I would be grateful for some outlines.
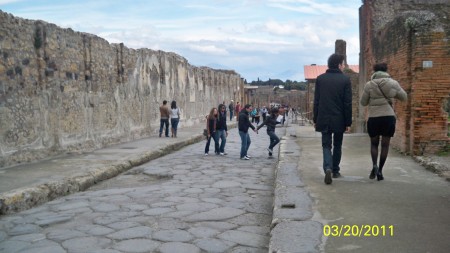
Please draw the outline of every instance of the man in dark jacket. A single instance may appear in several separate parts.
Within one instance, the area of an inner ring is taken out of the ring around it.
[[[314,113],[313,118],[315,130],[322,133],[323,163],[323,167],[325,174],[324,182],[327,184],[332,184],[332,177],[336,178],[340,177],[340,169],[339,165],[341,160],[342,150],[343,133],[350,130],[352,119],[352,98],[351,83],[349,77],[343,74],[344,64],[344,55],[334,54],[328,58],[328,70],[317,78],[316,82],[314,98]]]
[[[247,152],[251,143],[251,140],[248,131],[249,128],[252,128],[257,134],[258,132],[255,128],[250,122],[249,118],[249,114],[252,110],[252,105],[248,104],[246,104],[244,108],[239,112],[238,128],[242,143],[241,144],[240,159],[245,160],[249,160],[250,158],[247,154]]]
[[[220,104],[218,107],[219,112],[218,113],[218,120],[216,128],[218,133],[218,140],[221,140],[221,142],[219,150],[219,154],[223,156],[228,154],[225,151],[226,138],[228,136],[226,119],[227,117],[226,112],[226,108],[225,104]]]

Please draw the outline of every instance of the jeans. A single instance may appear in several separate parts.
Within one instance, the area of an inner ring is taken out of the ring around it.
[[[230,111],[230,121],[232,121],[233,115],[233,111]]]
[[[171,118],[171,123],[173,132],[172,134],[176,136],[177,132],[177,127],[179,122],[179,118]]]
[[[324,173],[328,169],[332,169],[332,173],[336,173],[340,171],[339,165],[341,160],[342,152],[343,132],[338,133],[334,133],[329,130],[322,132],[322,137],[323,159],[323,167]],[[331,149],[333,145],[333,150]]]
[[[162,134],[163,128],[165,124],[165,136],[168,137],[169,135],[169,119],[160,119],[160,127],[159,136],[163,135]]]
[[[226,140],[227,136],[226,135],[226,131],[224,130],[220,130],[216,131],[218,132],[218,141],[220,138],[221,142],[220,147],[219,149],[220,153],[224,153],[224,149],[226,144]]]
[[[239,131],[239,134],[241,138],[241,145],[240,158],[242,158],[247,155],[247,152],[251,143],[251,141],[250,136],[248,132]]]
[[[269,149],[271,149],[272,150],[280,141],[279,137],[275,134],[275,131],[267,131],[267,135],[268,134],[270,138],[270,142]]]
[[[205,148],[205,153],[209,153],[209,148],[211,140],[212,139],[214,140],[215,146],[215,153],[219,153],[219,149],[218,136],[218,132],[214,132],[207,138],[207,142]]]

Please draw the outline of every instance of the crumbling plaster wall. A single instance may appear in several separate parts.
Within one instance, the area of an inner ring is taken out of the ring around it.
[[[215,70],[204,67],[196,67],[189,64],[186,59],[173,53],[143,49],[130,49],[121,44],[111,44],[97,36],[61,28],[45,22],[22,19],[0,11],[0,167],[12,165],[23,162],[29,162],[70,151],[79,151],[90,150],[112,144],[150,136],[159,130],[159,108],[163,100],[175,100],[182,111],[180,127],[200,122],[209,109],[216,106],[220,101],[238,100],[238,87],[243,85],[242,77],[233,71]]]

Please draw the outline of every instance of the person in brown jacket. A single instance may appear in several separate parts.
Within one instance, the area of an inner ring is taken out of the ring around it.
[[[159,138],[160,136],[161,138],[164,125],[165,125],[165,136],[168,137],[169,137],[169,121],[170,113],[169,109],[167,105],[167,101],[165,99],[162,106],[160,106],[160,123]]]

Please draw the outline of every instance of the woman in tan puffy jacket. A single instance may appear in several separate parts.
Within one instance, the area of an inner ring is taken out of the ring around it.
[[[365,84],[364,90],[360,102],[364,106],[368,106],[368,116],[367,129],[371,142],[371,154],[373,166],[369,178],[374,179],[376,175],[378,181],[383,180],[382,170],[388,155],[390,140],[393,136],[395,132],[396,117],[393,107],[393,100],[396,99],[403,101],[407,100],[407,94],[401,87],[397,81],[391,78],[387,71],[388,68],[386,63],[379,63],[374,65],[374,69],[375,73],[371,76],[371,80]],[[378,148],[380,140],[381,135],[381,149],[379,163],[377,166],[378,152]]]

